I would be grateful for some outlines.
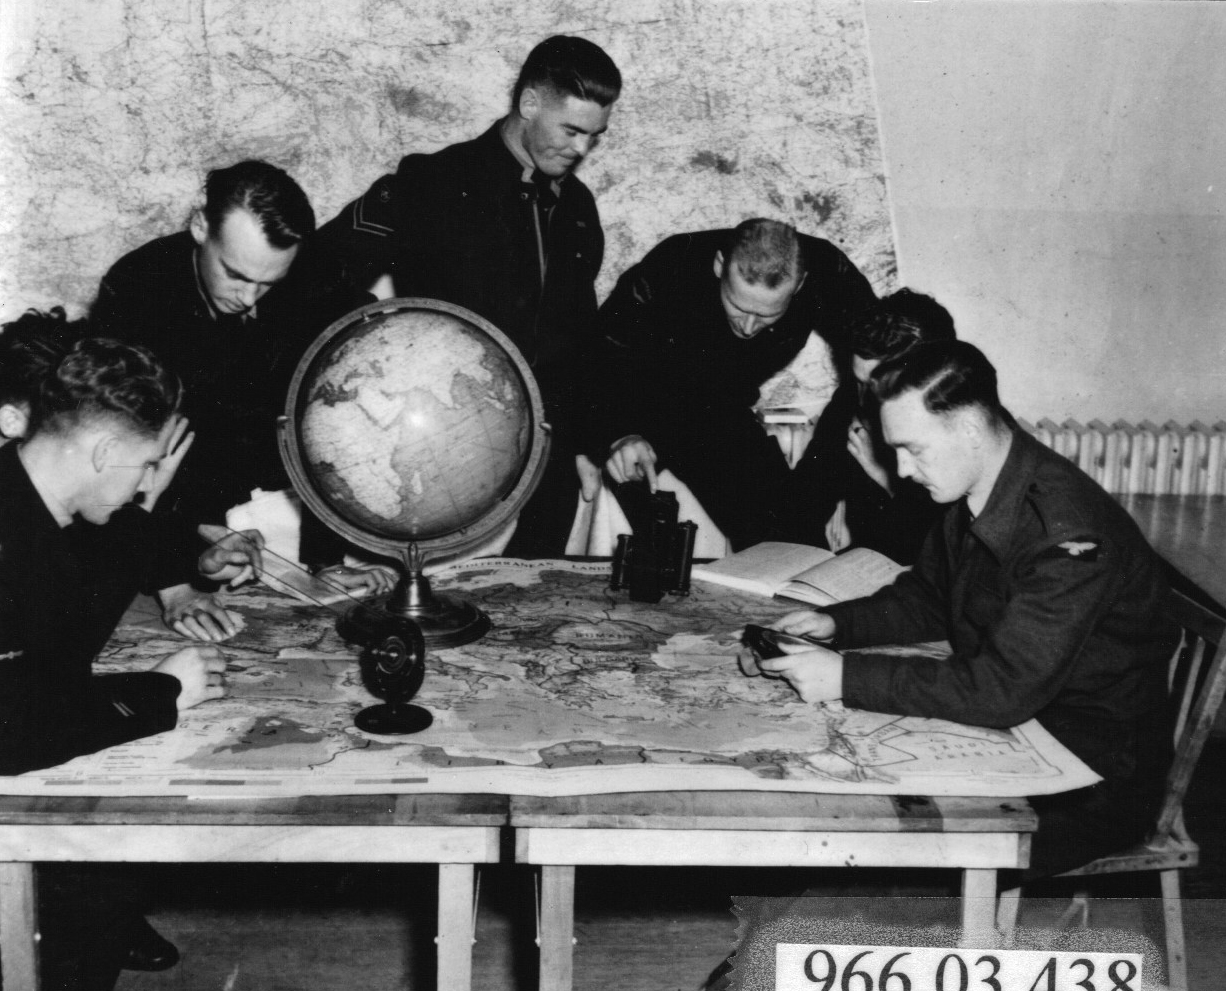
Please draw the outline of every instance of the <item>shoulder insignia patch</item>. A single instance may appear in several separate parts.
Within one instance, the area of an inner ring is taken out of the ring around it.
[[[1052,550],[1058,555],[1088,562],[1092,562],[1097,560],[1100,548],[1099,541],[1087,541],[1069,540],[1058,545]]]
[[[385,237],[393,234],[391,207],[394,195],[385,177],[376,182],[367,192],[352,203],[352,225],[354,230],[373,235]]]

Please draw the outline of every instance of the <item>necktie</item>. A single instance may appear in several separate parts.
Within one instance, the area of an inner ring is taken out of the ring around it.
[[[536,191],[536,205],[540,218],[542,230],[547,230],[552,210],[558,199],[557,195],[554,191],[552,178],[539,170],[535,170],[532,175],[532,182]]]

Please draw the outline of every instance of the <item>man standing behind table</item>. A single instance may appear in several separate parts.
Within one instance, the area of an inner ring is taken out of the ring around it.
[[[604,239],[594,198],[573,173],[606,131],[612,106],[621,92],[621,74],[604,50],[583,38],[554,36],[536,46],[526,59],[512,93],[511,112],[474,140],[402,159],[395,174],[384,176],[319,231],[321,263],[357,287],[367,289],[382,275],[390,272],[397,295],[432,298],[463,306],[486,318],[513,341],[531,367],[542,392],[546,418],[553,428],[550,461],[538,490],[522,512],[507,553],[524,556],[555,556],[563,553],[578,491],[575,426],[578,382],[596,316],[595,280],[603,258]]]
[[[1165,672],[1179,632],[1162,610],[1168,591],[1158,559],[1126,512],[1078,468],[1016,427],[998,400],[995,370],[981,352],[964,341],[923,345],[878,368],[873,377],[885,441],[897,451],[898,473],[926,487],[935,501],[952,505],[931,532],[912,571],[875,595],[813,612],[795,612],[777,622],[780,629],[830,641],[831,649],[819,647],[760,662],[764,671],[787,679],[806,702],[837,699],[857,708],[1004,728],[1035,718],[1104,780],[1090,788],[1030,799],[1041,821],[1031,851],[1030,877],[1055,874],[1142,839],[1156,812],[1172,747]],[[862,653],[844,660],[838,650],[949,639],[953,655],[941,660]]]
[[[183,381],[187,394],[185,411],[196,434],[194,446],[164,503],[193,528],[200,523],[225,523],[226,510],[249,499],[253,489],[276,490],[290,486],[278,449],[276,426],[298,358],[328,324],[371,299],[370,295],[336,287],[323,292],[310,284],[296,258],[315,228],[315,216],[306,194],[286,172],[262,161],[246,161],[207,173],[204,204],[192,213],[188,230],[151,241],[120,259],[104,276],[90,314],[90,333],[148,346]],[[187,623],[196,637],[217,640],[234,632],[221,604],[184,586],[160,592],[168,625]],[[302,560],[315,564],[332,563],[343,553],[342,546],[311,519],[303,532]],[[383,590],[390,584],[383,572],[334,568],[328,570],[328,580],[356,590]]]
[[[768,436],[752,410],[763,383],[795,358],[813,332],[827,342],[838,365],[847,359],[847,317],[875,300],[870,284],[843,253],[828,241],[800,234],[783,222],[757,218],[728,229],[676,235],[663,241],[622,276],[599,312],[604,345],[591,369],[600,401],[590,429],[594,456],[616,483],[644,479],[654,490],[657,468],[669,468],[685,483],[736,550],[775,536],[777,504],[791,474],[777,442]]]

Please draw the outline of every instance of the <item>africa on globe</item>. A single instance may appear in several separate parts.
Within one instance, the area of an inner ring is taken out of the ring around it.
[[[306,465],[330,505],[360,527],[405,540],[420,540],[442,535],[472,523],[510,490],[522,470],[534,424],[524,384],[509,354],[476,328],[447,313],[423,311],[408,334],[396,319],[364,323],[317,361],[301,411],[302,449]]]

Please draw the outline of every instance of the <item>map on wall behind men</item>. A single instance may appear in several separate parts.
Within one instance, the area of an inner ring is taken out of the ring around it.
[[[337,637],[334,614],[263,589],[234,594],[231,606],[244,614],[246,628],[227,644],[229,697],[182,712],[176,730],[84,757],[56,768],[5,779],[0,791],[17,794],[130,795],[278,795],[416,792],[558,795],[628,791],[721,789],[896,794],[1021,796],[1069,790],[1097,779],[1033,721],[1010,732],[806,704],[781,680],[743,677],[736,662],[741,628],[787,611],[779,603],[696,582],[690,595],[645,605],[607,588],[609,564],[485,559],[454,567],[433,578],[434,589],[458,592],[491,615],[494,628],[477,643],[429,652],[424,686],[414,701],[433,713],[433,726],[411,737],[372,736],[354,727],[356,711],[377,701],[363,687],[354,650]],[[95,668],[100,672],[143,669],[185,644],[155,621],[122,624]]]

